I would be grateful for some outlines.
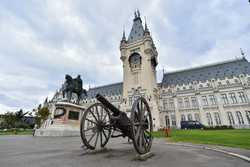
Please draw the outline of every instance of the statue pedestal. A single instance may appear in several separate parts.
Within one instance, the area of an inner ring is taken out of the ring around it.
[[[51,127],[46,128],[42,128],[38,129],[35,131],[35,135],[33,136],[80,136],[80,132],[79,128],[75,127],[71,127],[66,125],[62,126],[54,125],[49,126]]]
[[[62,109],[65,111],[62,115],[57,118],[53,119],[53,124],[49,124],[48,126],[42,126],[42,128],[36,130],[35,134],[33,135],[38,136],[80,136],[80,121],[83,113],[85,109],[84,107],[76,104],[74,104],[67,102],[57,102],[55,105],[55,110],[58,109]],[[55,111],[52,113],[55,114]]]

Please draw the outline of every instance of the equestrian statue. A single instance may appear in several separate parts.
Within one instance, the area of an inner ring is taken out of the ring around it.
[[[87,96],[87,92],[86,90],[82,88],[82,80],[80,75],[79,75],[75,78],[73,79],[70,75],[66,74],[65,77],[65,81],[63,85],[62,90],[63,98],[65,98],[66,97],[68,101],[71,101],[72,97],[72,93],[76,93],[77,97],[77,99],[76,103],[79,104],[80,100],[81,100],[83,95],[86,96]]]

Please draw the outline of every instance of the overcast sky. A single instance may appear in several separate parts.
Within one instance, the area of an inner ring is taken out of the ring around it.
[[[250,5],[247,0],[128,0],[124,1],[112,0],[97,0],[93,1],[81,0],[36,0],[32,1],[8,0],[0,0],[0,113],[8,110],[25,109],[32,109],[44,100],[47,96],[51,97],[63,82],[65,73],[75,76],[81,74],[85,88],[107,84],[122,81],[122,66],[119,57],[119,44],[124,26],[128,35],[132,26],[133,12],[138,8],[141,12],[141,17],[145,16],[159,54],[158,81],[162,80],[162,70],[171,71],[240,57],[240,47],[247,53],[246,57],[250,60]]]

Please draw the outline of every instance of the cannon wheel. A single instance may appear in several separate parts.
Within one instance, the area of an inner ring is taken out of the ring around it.
[[[101,146],[99,147],[104,147],[107,143],[110,137],[111,133],[110,117],[110,113],[108,109],[107,109],[100,103],[95,103],[89,107],[84,111],[84,115],[82,117],[80,127],[80,134],[83,142],[85,146],[89,149],[93,150],[97,148],[99,144]]]
[[[150,109],[148,104],[146,100],[142,97],[139,97],[133,104],[133,105],[131,113],[132,128],[133,142],[134,147],[139,154],[144,154],[150,151],[152,143],[153,138],[152,135],[153,128],[152,125],[152,118]]]

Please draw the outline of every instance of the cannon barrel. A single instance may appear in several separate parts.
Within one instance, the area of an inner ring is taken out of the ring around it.
[[[101,103],[108,109],[112,112],[114,116],[116,116],[120,115],[121,111],[118,109],[107,100],[101,95],[99,94],[97,94],[96,97],[97,100]]]

